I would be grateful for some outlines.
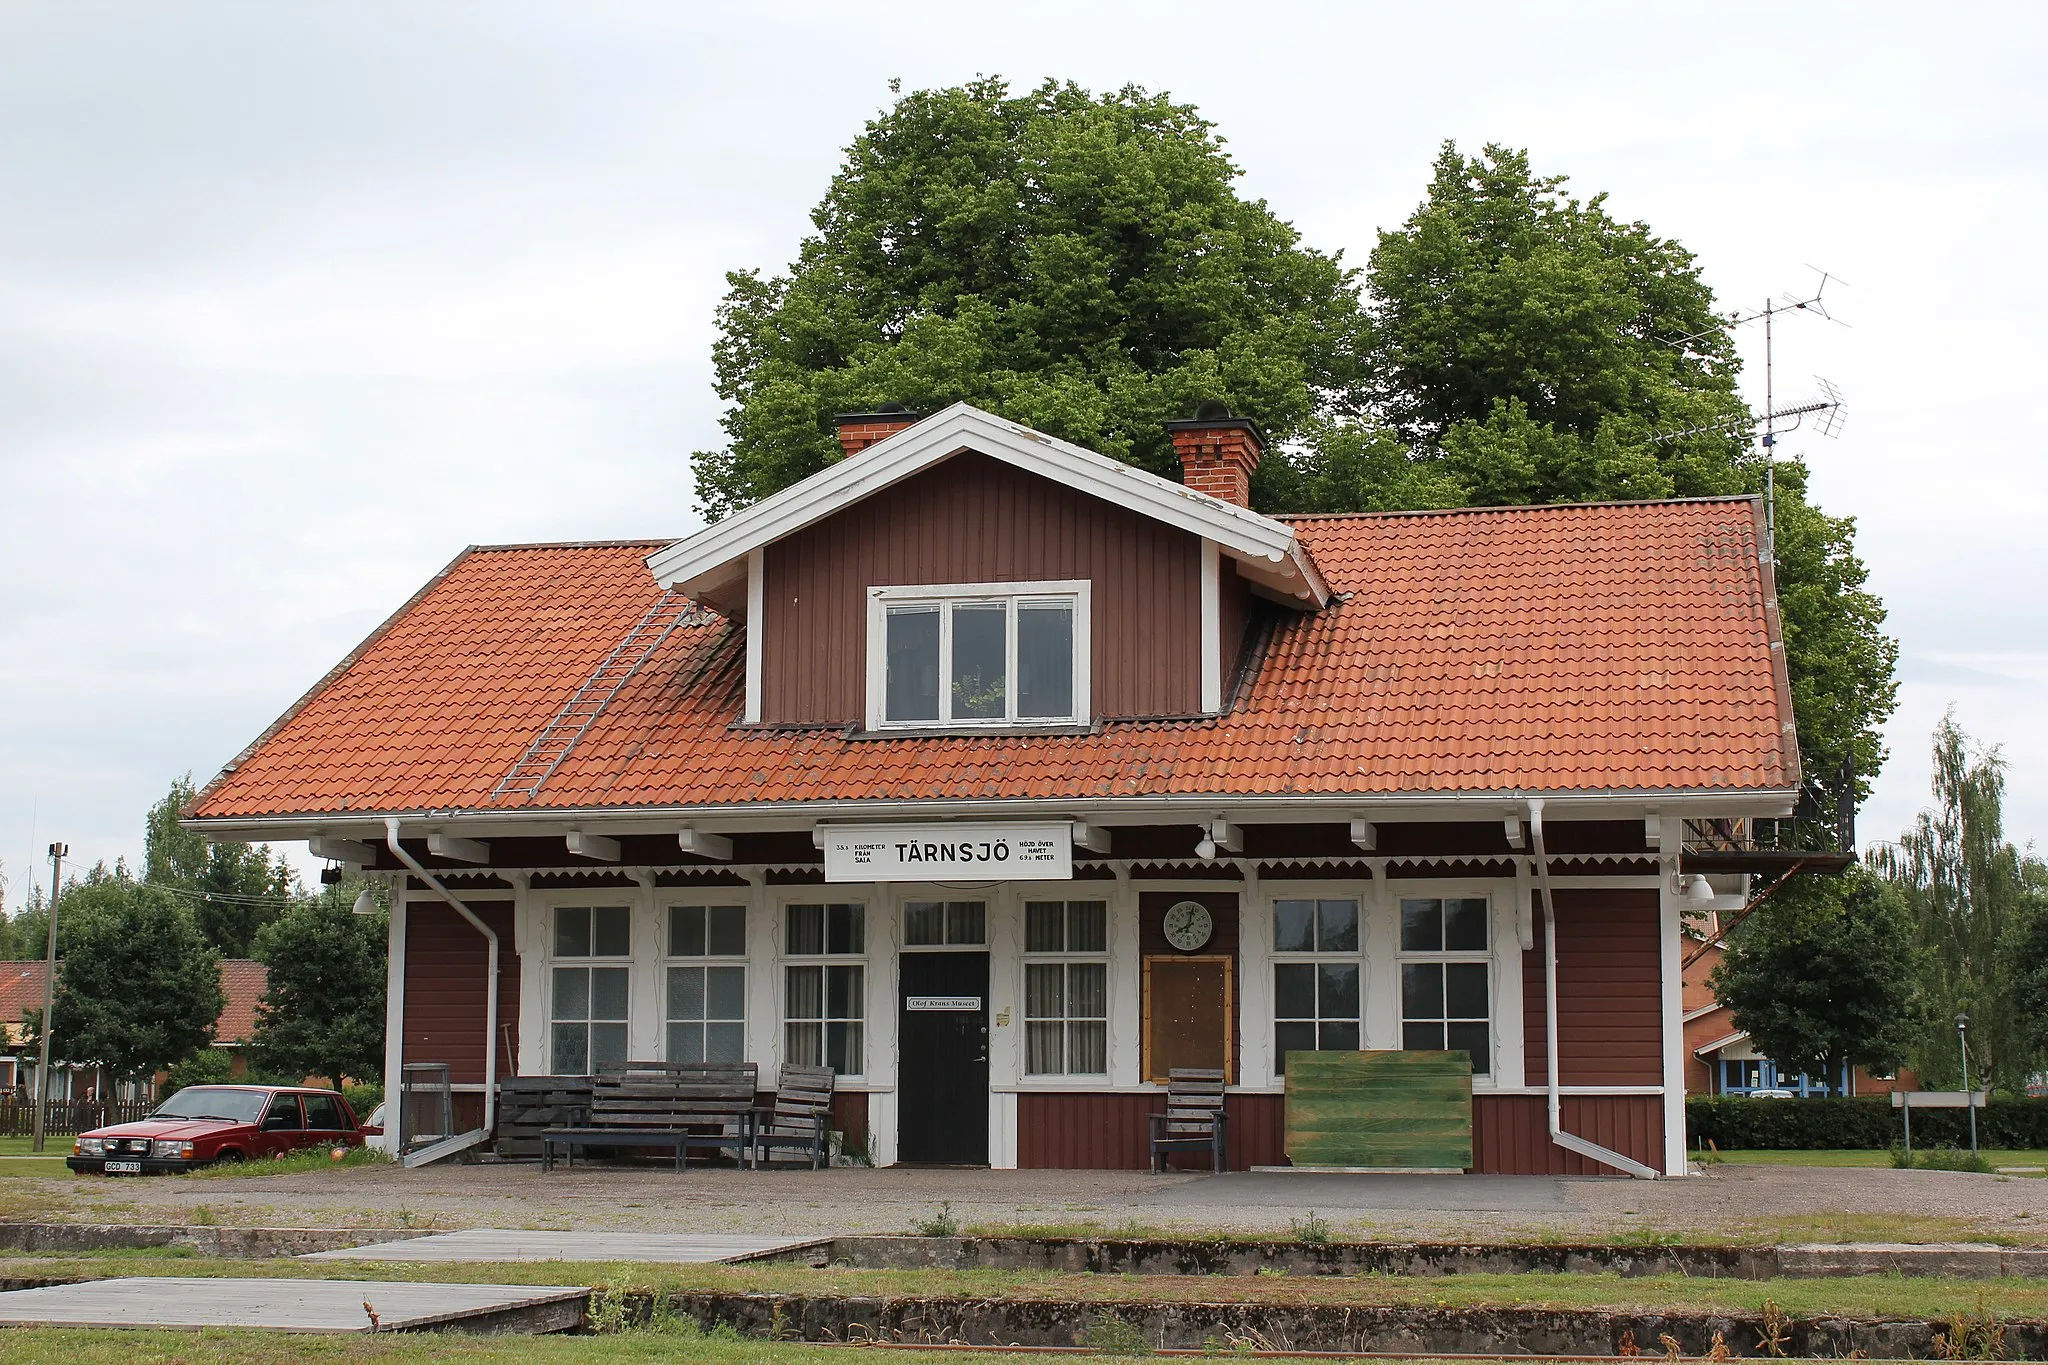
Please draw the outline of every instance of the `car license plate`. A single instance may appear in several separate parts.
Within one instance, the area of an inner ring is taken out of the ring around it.
[[[109,1174],[139,1174],[143,1171],[141,1161],[121,1160],[109,1160],[104,1163],[104,1171]]]

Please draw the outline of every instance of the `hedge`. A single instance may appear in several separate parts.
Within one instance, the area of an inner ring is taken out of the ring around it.
[[[1891,1106],[1889,1095],[1851,1098],[1755,1099],[1745,1096],[1690,1097],[1686,1105],[1689,1144],[1698,1147],[1710,1139],[1718,1149],[1886,1149],[1901,1144],[1901,1114]],[[2048,1098],[1993,1098],[1978,1113],[1979,1144],[1986,1149],[2048,1149]],[[1968,1145],[1968,1115],[1963,1109],[1916,1110],[1913,1117],[1914,1146]]]

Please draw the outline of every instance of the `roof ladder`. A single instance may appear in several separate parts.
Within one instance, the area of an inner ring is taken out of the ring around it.
[[[563,762],[604,710],[678,626],[704,619],[694,602],[672,587],[655,602],[563,706],[491,792],[492,801],[510,795],[531,799]]]

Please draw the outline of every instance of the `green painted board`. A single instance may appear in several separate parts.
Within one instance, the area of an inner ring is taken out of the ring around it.
[[[1472,1094],[1470,1057],[1463,1051],[1288,1052],[1285,1079],[1285,1151],[1296,1166],[1469,1168],[1472,1164]]]

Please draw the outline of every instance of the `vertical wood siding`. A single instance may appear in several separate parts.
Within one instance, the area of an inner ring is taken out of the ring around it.
[[[866,591],[869,586],[1081,579],[1092,581],[1092,714],[1104,717],[1190,715],[1200,707],[1199,542],[1193,535],[969,451],[768,547],[764,555],[763,720],[772,723],[854,723],[865,719]]]
[[[404,1061],[409,1062],[447,1062],[454,1083],[481,1083],[484,1078],[484,1026],[487,1015],[487,945],[482,935],[451,908],[438,902],[410,899],[406,914],[404,1021]],[[508,1059],[505,1038],[517,1039],[520,1014],[518,955],[514,950],[513,916],[510,902],[467,902],[474,912],[498,934],[500,941],[498,1075],[516,1075],[516,1065]]]
[[[1560,1081],[1567,1085],[1660,1085],[1663,1080],[1658,894],[1654,889],[1566,889],[1556,891]],[[1536,948],[1523,955],[1525,1055],[1525,1084],[1546,1085],[1547,1023],[1545,1013],[1544,934],[1540,904],[1536,912]]]
[[[1149,1168],[1149,1114],[1164,1111],[1165,1093],[1059,1093],[1027,1092],[1018,1095],[1018,1166],[1030,1169],[1110,1169],[1141,1170]],[[1268,1094],[1228,1095],[1230,1167],[1237,1170],[1282,1163],[1282,1096]],[[1181,1169],[1206,1169],[1207,1154],[1177,1154],[1171,1165]]]
[[[1542,1095],[1479,1095],[1474,1096],[1474,1170],[1485,1173],[1575,1175],[1615,1175],[1614,1170],[1561,1148],[1549,1141],[1546,1097]],[[1660,1170],[1663,1162],[1663,1097],[1655,1095],[1564,1096],[1560,1113],[1565,1130]]]

